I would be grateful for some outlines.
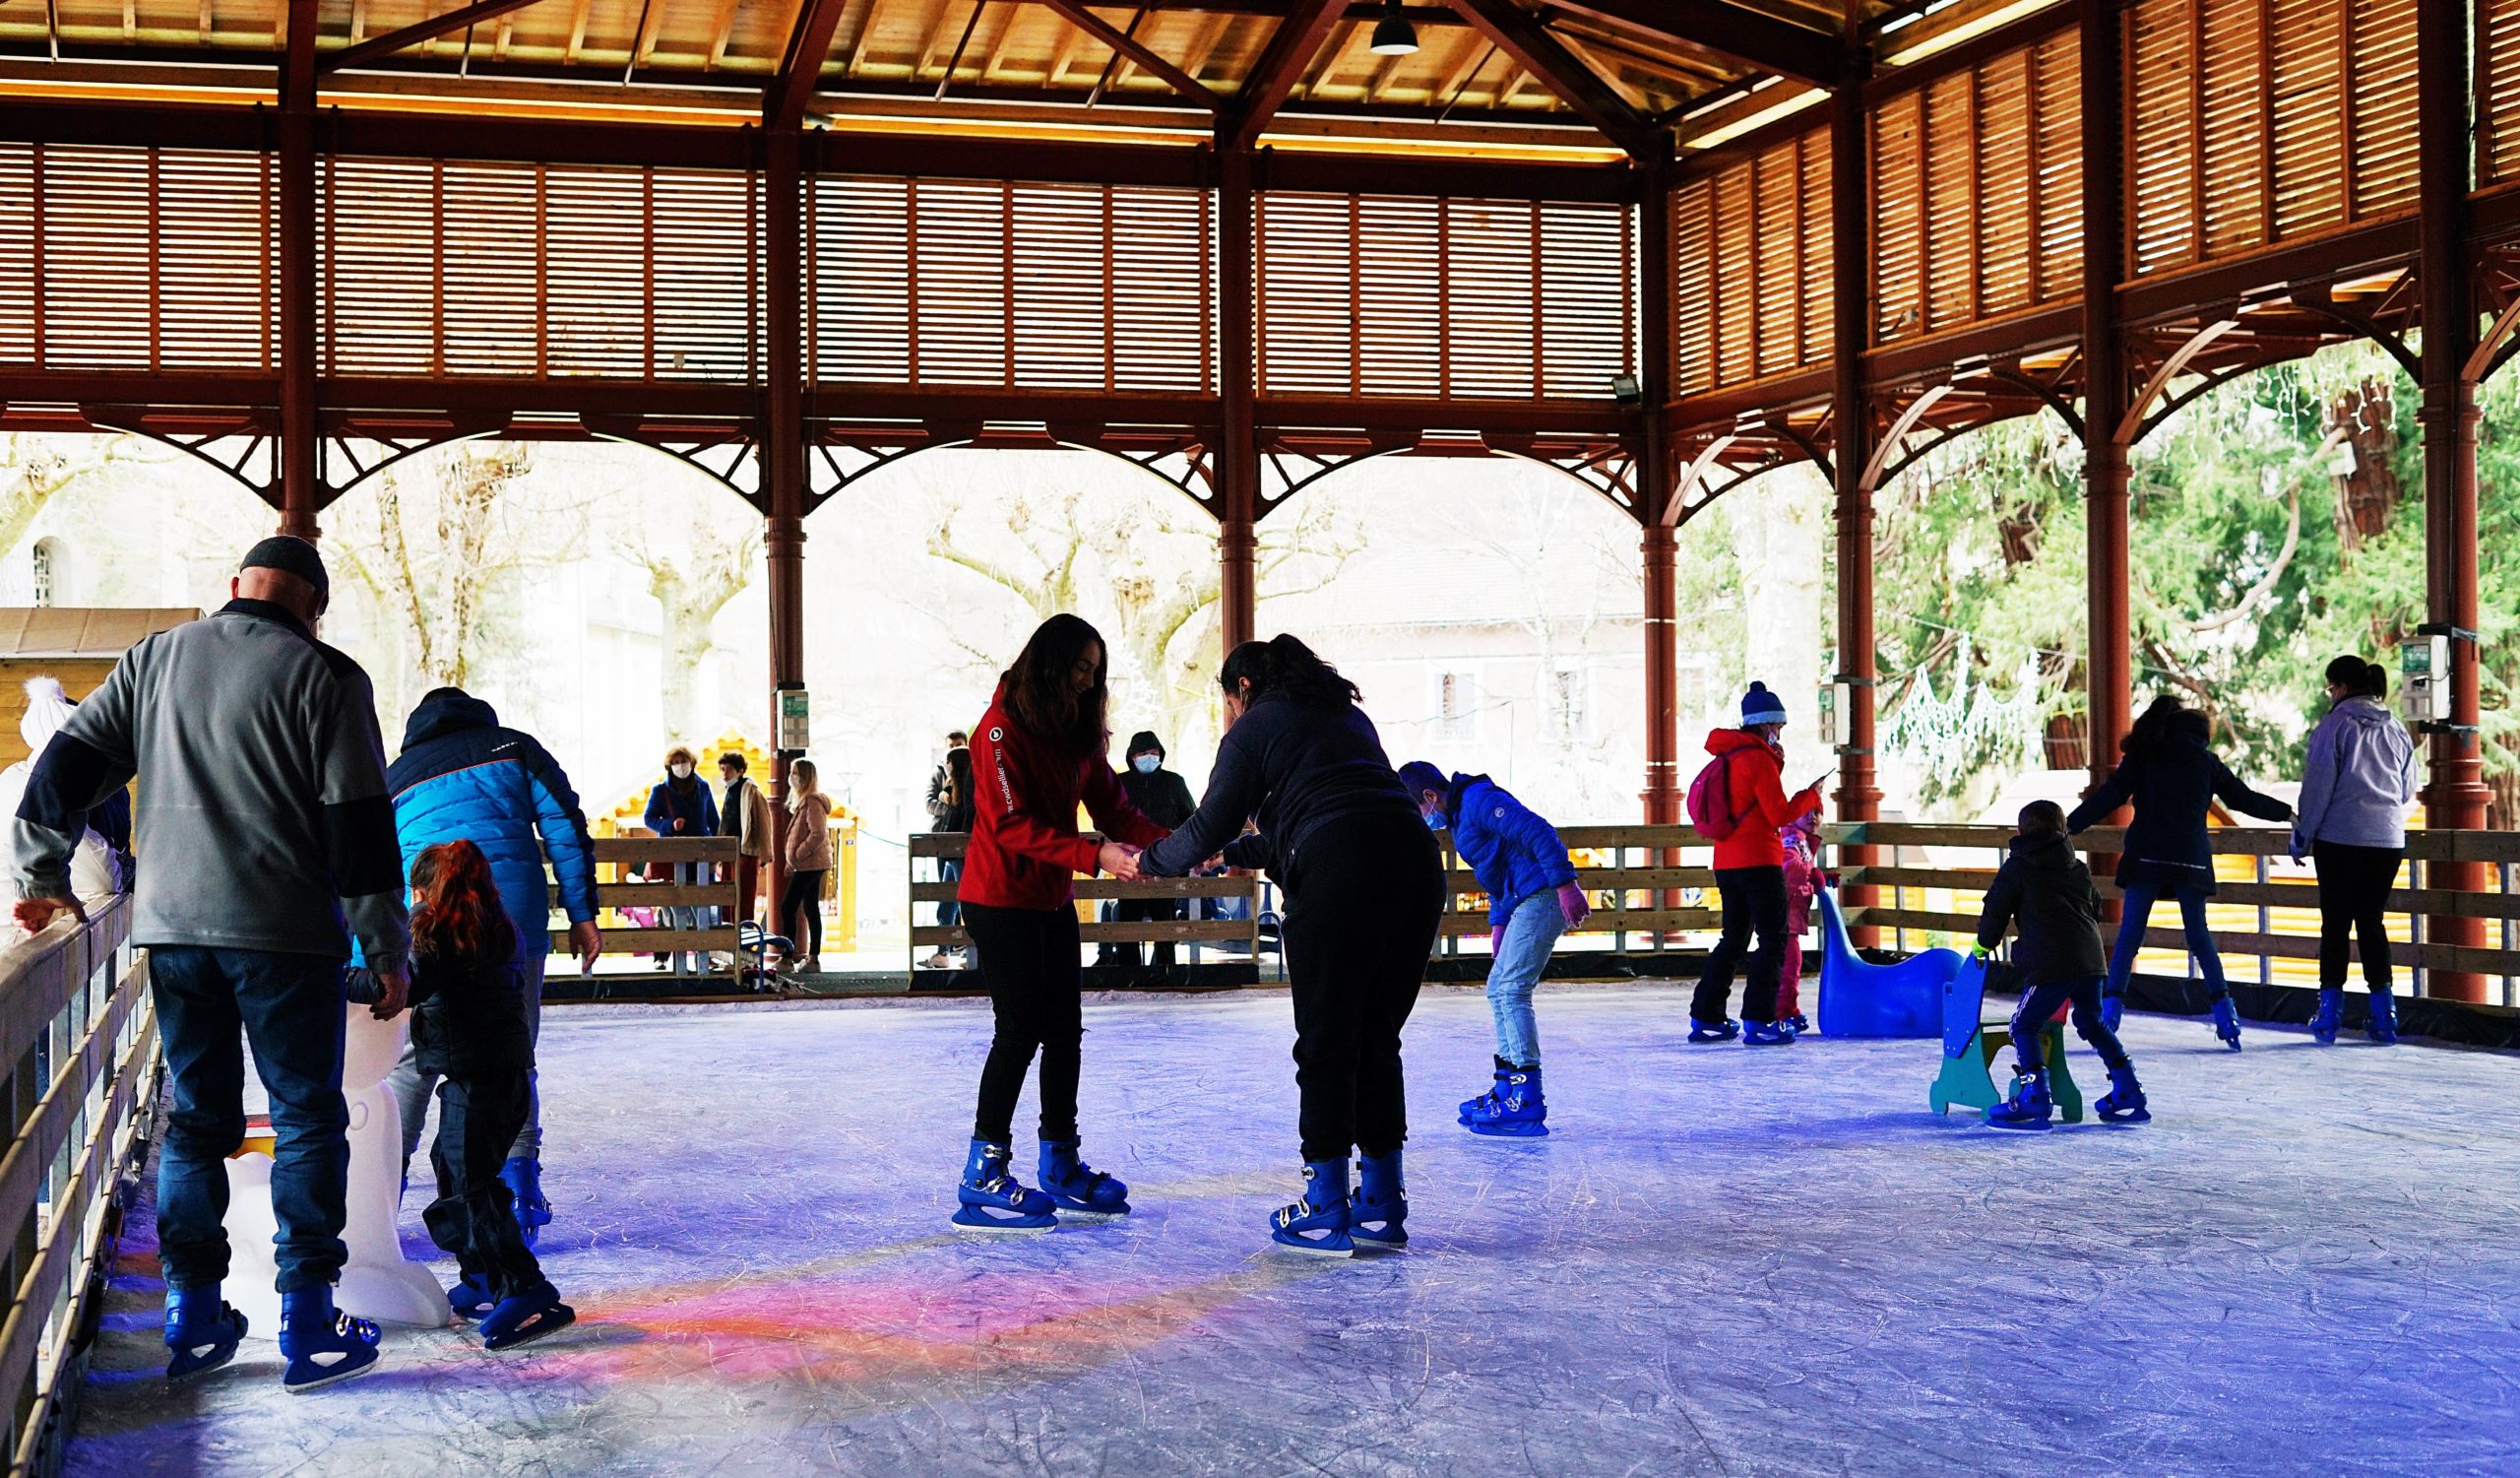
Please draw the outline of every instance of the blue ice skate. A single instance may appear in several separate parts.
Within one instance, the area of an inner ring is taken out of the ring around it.
[[[2336,1041],[2342,1025],[2343,994],[2342,989],[2322,989],[2319,993],[2318,1006],[2308,1026],[2314,1040],[2323,1045],[2333,1045]]]
[[[2124,1000],[2121,993],[2113,991],[2104,991],[2100,1012],[2103,1025],[2113,1035],[2118,1032],[2124,1013]]]
[[[1781,1018],[1779,1025],[1789,1027],[1796,1037],[1811,1034],[1812,1029],[1809,1017],[1803,1013],[1798,1012],[1789,1017]]]
[[[459,1319],[479,1319],[500,1302],[482,1274],[464,1274],[447,1293],[450,1313]]]
[[[2211,1002],[2217,1037],[2233,1052],[2241,1051],[2239,1018],[2235,1001],[2230,996],[2221,996]]]
[[[2051,1127],[2053,1109],[2047,1073],[2043,1070],[2016,1071],[2010,1096],[2006,1102],[1989,1107],[1984,1113],[1988,1125],[2007,1128],[2044,1130]]]
[[[1741,1027],[1741,1042],[1746,1047],[1765,1047],[1791,1045],[1796,1040],[1791,1029],[1779,1022],[1745,1021]]]
[[[2369,1040],[2377,1045],[2394,1045],[2398,1039],[2398,1025],[2393,994],[2387,991],[2374,989],[2369,995],[2367,1032]]]
[[[546,1279],[520,1293],[499,1302],[480,1321],[477,1328],[485,1348],[494,1351],[513,1348],[541,1338],[575,1322],[574,1309],[561,1302],[556,1290]]]
[[[1405,1229],[1408,1207],[1402,1177],[1402,1152],[1397,1149],[1385,1157],[1364,1156],[1359,1159],[1358,1187],[1350,1205],[1350,1236],[1357,1246],[1393,1251],[1406,1249],[1409,1239]]]
[[[1478,1118],[1491,1113],[1508,1077],[1514,1071],[1514,1065],[1501,1057],[1493,1057],[1494,1080],[1489,1091],[1476,1098],[1462,1102],[1459,1108],[1458,1122],[1465,1126],[1471,1126]]]
[[[1081,1158],[1079,1138],[1056,1141],[1044,1141],[1040,1145],[1039,1176],[1041,1190],[1047,1194],[1057,1211],[1092,1217],[1114,1217],[1130,1213],[1125,1183],[1086,1166]]]
[[[1276,1243],[1295,1252],[1318,1255],[1348,1257],[1354,1255],[1347,1160],[1305,1162],[1302,1173],[1306,1185],[1303,1198],[1272,1213],[1271,1234]]]
[[[2101,1120],[2112,1123],[2144,1124],[2151,1121],[2146,1098],[2130,1062],[2126,1067],[2110,1069],[2111,1091],[2100,1099],[2094,1107]]]
[[[1740,1034],[1740,1022],[1728,1018],[1717,1021],[1706,1021],[1693,1018],[1687,1040],[1693,1044],[1719,1043],[1732,1041]]]
[[[378,1361],[379,1328],[373,1321],[354,1317],[334,1308],[331,1288],[324,1287],[284,1294],[279,1345],[286,1361],[283,1382],[288,1393],[303,1393],[359,1377],[373,1370]]]
[[[1476,1104],[1481,1106],[1477,1114],[1465,1112],[1464,1123],[1473,1132],[1488,1136],[1529,1137],[1544,1136],[1548,1133],[1541,1068],[1535,1065],[1528,1067],[1516,1067],[1502,1077],[1495,1091]]]
[[[1057,1225],[1053,1200],[1041,1191],[1022,1187],[1010,1174],[1011,1152],[1008,1146],[974,1138],[958,1189],[959,1206],[950,1221],[961,1230],[988,1233],[1033,1233],[1046,1231]]]
[[[519,1227],[522,1240],[530,1250],[536,1246],[540,1230],[553,1220],[550,1205],[539,1185],[537,1160],[531,1157],[516,1157],[506,1161],[499,1177],[512,1192],[512,1210]]]
[[[177,1382],[222,1366],[231,1361],[248,1330],[246,1317],[223,1301],[218,1282],[192,1289],[168,1290],[163,1340],[170,1353],[165,1377]]]

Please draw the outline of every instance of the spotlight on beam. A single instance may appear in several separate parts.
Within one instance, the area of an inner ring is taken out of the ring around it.
[[[1384,0],[1383,13],[1373,29],[1369,49],[1374,55],[1401,56],[1415,54],[1419,48],[1414,26],[1404,17],[1401,0]]]

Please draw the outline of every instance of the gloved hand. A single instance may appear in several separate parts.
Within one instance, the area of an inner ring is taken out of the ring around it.
[[[2123,1014],[2123,996],[2116,993],[2104,993],[2100,1012],[2103,1025],[2113,1034],[2118,1030]]]
[[[1556,888],[1557,898],[1569,929],[1580,928],[1590,916],[1592,909],[1588,898],[1578,884],[1571,881]]]
[[[1969,951],[1969,955],[1972,960],[1982,964],[1987,961],[1990,957],[1991,952],[1987,946],[1982,942],[1973,942]]]

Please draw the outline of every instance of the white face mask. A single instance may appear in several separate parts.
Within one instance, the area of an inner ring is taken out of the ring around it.
[[[694,766],[687,763],[675,763],[669,767],[669,772],[675,780],[685,780],[690,779],[694,772]]]
[[[1160,756],[1152,754],[1137,756],[1132,762],[1136,770],[1142,774],[1153,774],[1161,767],[1162,761]]]

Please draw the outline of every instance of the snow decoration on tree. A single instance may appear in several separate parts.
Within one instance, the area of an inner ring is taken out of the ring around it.
[[[1963,635],[1954,656],[1954,687],[1947,698],[1934,693],[1929,672],[1918,671],[1907,698],[1886,720],[1885,743],[1922,767],[1932,790],[1947,792],[1959,788],[1978,767],[2013,760],[2041,742],[2042,735],[2040,692],[2036,658],[2025,658],[2008,700],[1989,681],[1973,681],[1973,646]]]

